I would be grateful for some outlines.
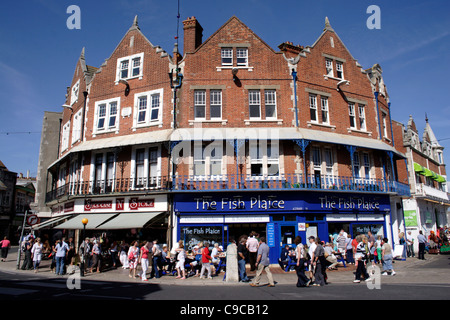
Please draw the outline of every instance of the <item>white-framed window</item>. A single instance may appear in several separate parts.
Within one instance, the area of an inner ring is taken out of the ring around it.
[[[354,103],[350,103],[348,104],[349,114],[350,128],[355,129],[356,129],[355,109],[355,107]]]
[[[353,157],[353,163],[354,177],[356,178],[360,178],[360,159],[359,154],[358,152],[354,152]]]
[[[72,86],[71,90],[70,103],[71,107],[75,102],[77,102],[79,95],[79,90],[80,80],[79,80]]]
[[[138,78],[142,79],[143,75],[143,66],[144,52],[125,57],[120,58],[117,60],[117,64],[116,83],[120,80],[125,80],[134,78]]]
[[[118,131],[119,127],[119,116],[120,102],[120,98],[114,98],[102,101],[95,102],[95,109],[94,134],[102,133],[105,132]]]
[[[205,120],[206,118],[206,91],[204,90],[195,90],[194,93],[194,118],[196,119]]]
[[[243,66],[247,67],[248,65],[248,49],[246,48],[236,48],[236,62],[237,66]]]
[[[222,175],[223,157],[223,145],[220,143],[211,142],[213,143],[194,143],[193,168],[193,174],[196,178],[203,177],[218,177]]]
[[[330,122],[329,116],[328,99],[327,97],[321,97],[321,104],[322,122],[325,124],[329,124]]]
[[[131,177],[133,181],[132,187],[136,189],[147,188],[153,188],[161,186],[161,146],[140,146],[132,148],[131,163]]]
[[[332,77],[334,77],[333,66],[333,60],[330,59],[326,59],[326,75]]]
[[[250,168],[250,173],[252,177],[259,177],[264,176],[268,177],[273,176],[279,176],[280,172],[279,161],[280,163],[279,145],[278,141],[270,141],[262,140],[260,141],[251,141],[249,144]]]
[[[75,114],[73,118],[72,133],[72,139],[71,143],[73,144],[79,140],[81,139],[82,121],[82,115],[83,109],[81,109]]]
[[[276,94],[276,90],[266,90],[264,91],[265,97],[265,115],[266,119],[276,119],[277,117],[277,111]]]
[[[382,113],[382,117],[383,133],[383,137],[387,138],[388,137],[387,128],[387,115],[384,113]]]
[[[363,160],[364,176],[367,180],[368,179],[370,178],[371,170],[371,164],[370,157],[368,153],[364,152],[363,155]]]
[[[361,104],[360,103],[358,107],[359,115],[359,126],[360,130],[366,131],[366,123],[365,110],[365,106]]]
[[[336,77],[341,79],[345,79],[344,78],[343,63],[339,61],[336,61]]]
[[[210,117],[212,120],[216,119],[222,119],[222,91],[220,90],[211,90],[210,93]]]
[[[221,60],[222,66],[232,66],[233,64],[233,49],[231,48],[221,48]]]
[[[331,175],[333,175],[333,167],[334,163],[332,149],[330,148],[324,148],[324,154],[325,166],[326,174],[330,176]]]
[[[310,94],[309,97],[310,115],[311,122],[318,122],[317,105],[317,99],[316,95],[314,95]]]
[[[163,94],[163,89],[158,89],[149,91],[136,94],[134,99],[135,108],[134,127],[140,127],[154,125],[158,125],[162,124]]]
[[[258,90],[249,90],[249,111],[250,119],[261,119],[261,104],[260,91]]]
[[[61,151],[62,152],[68,149],[69,144],[70,130],[70,121],[69,121],[65,124],[64,124],[62,132]]]

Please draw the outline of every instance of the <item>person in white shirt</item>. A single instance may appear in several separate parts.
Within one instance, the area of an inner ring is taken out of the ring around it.
[[[250,234],[250,236],[247,240],[247,241],[246,245],[249,252],[250,271],[255,271],[256,269],[255,263],[256,263],[257,254],[259,243],[257,239],[258,234],[256,232],[252,231]]]
[[[410,257],[415,257],[414,246],[414,240],[411,234],[411,231],[408,231],[407,234],[406,238],[407,242],[407,256]]]
[[[34,272],[37,273],[38,271],[39,265],[41,261],[42,257],[43,245],[41,242],[41,239],[38,237],[32,248],[31,251],[33,263]]]

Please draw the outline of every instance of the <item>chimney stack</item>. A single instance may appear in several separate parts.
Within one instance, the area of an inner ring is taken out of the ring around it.
[[[295,45],[291,42],[287,41],[278,46],[279,49],[283,52],[289,57],[297,56],[304,48],[304,46],[299,45]]]
[[[203,29],[195,17],[189,17],[183,22],[184,36],[184,43],[183,54],[190,53],[194,52],[202,43],[202,38],[203,34],[202,33]]]

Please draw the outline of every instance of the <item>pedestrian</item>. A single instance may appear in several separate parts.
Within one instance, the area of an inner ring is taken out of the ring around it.
[[[86,271],[89,266],[89,258],[91,250],[90,241],[90,240],[87,236],[82,243],[81,243],[78,251],[81,263],[82,261],[84,268],[83,272],[84,271]]]
[[[313,263],[314,258],[314,254],[316,247],[315,237],[314,236],[310,236],[308,239],[309,245],[308,249],[308,253],[310,261],[309,260],[310,270],[310,277],[312,281],[314,278],[314,269],[315,267]]]
[[[118,245],[116,241],[112,241],[114,242],[112,243],[109,251],[110,251],[111,260],[112,264],[112,268],[114,268],[114,270],[117,266],[118,248]]]
[[[305,247],[303,246],[301,237],[297,236],[294,240],[294,243],[296,246],[295,254],[296,258],[296,266],[297,282],[296,286],[299,287],[308,287],[311,282],[311,281],[305,274],[305,268],[307,265],[307,251]]]
[[[149,267],[149,255],[150,251],[149,247],[149,243],[147,240],[143,246],[142,246],[140,250],[140,254],[139,258],[138,263],[140,263],[142,271],[141,276],[141,280],[144,281],[148,281],[146,274]]]
[[[10,239],[9,241],[6,235],[2,241],[0,241],[1,249],[1,261],[6,261],[6,260],[8,253],[8,252],[11,247]]]
[[[393,270],[392,263],[393,259],[392,248],[390,244],[388,243],[388,239],[384,238],[382,242],[382,256],[383,270],[382,275],[387,275],[389,274],[393,276],[397,273]]]
[[[38,237],[35,242],[31,250],[33,263],[34,272],[37,273],[38,271],[39,266],[42,259],[43,245],[41,242],[41,239]]]
[[[24,270],[30,270],[32,269],[32,265],[31,250],[33,246],[33,237],[31,236],[25,241],[23,245],[22,250],[24,253],[24,261],[21,269]]]
[[[127,254],[128,258],[129,272],[129,277],[134,279],[136,276],[136,270],[138,265],[139,251],[138,245],[137,241],[133,241],[129,249]]]
[[[257,255],[257,259],[255,265],[257,269],[256,275],[253,282],[250,285],[254,287],[258,286],[261,279],[261,275],[263,271],[265,271],[269,282],[269,287],[274,287],[275,285],[269,266],[270,264],[269,256],[270,248],[265,242],[266,241],[265,237],[260,237],[259,241],[259,245]]]
[[[123,239],[120,244],[120,252],[119,259],[123,269],[127,269],[129,268],[128,261],[128,254],[129,246]]]
[[[68,252],[69,250],[68,244],[65,242],[65,238],[63,237],[60,242],[56,245],[55,249],[56,265],[56,274],[59,275],[64,275],[65,260]]]
[[[366,269],[366,262],[370,260],[369,259],[368,255],[371,253],[367,251],[368,243],[368,239],[364,234],[361,238],[361,242],[359,242],[356,248],[355,260],[357,261],[357,270],[356,270],[354,283],[360,283],[361,278],[361,274],[365,279],[365,281],[369,281],[371,280],[369,275]]]
[[[162,271],[162,259],[161,261],[162,256],[162,252],[161,248],[158,243],[157,239],[153,241],[152,246],[152,268],[150,276],[150,278],[157,277],[155,278],[160,278]]]
[[[204,242],[204,246],[202,250],[201,249],[202,261],[202,266],[200,274],[200,279],[205,278],[203,277],[205,269],[208,273],[207,279],[212,279],[211,263],[212,257],[210,256],[209,249],[209,244],[208,242]]]
[[[382,238],[380,234],[377,238],[376,245],[376,249],[377,263],[382,263]]]
[[[178,275],[176,278],[184,280],[185,278],[186,280],[186,274],[184,264],[185,266],[186,252],[184,249],[184,245],[180,240],[178,247],[178,248],[175,249],[177,253],[178,251],[176,267],[178,274]]]
[[[96,268],[96,272],[99,273],[101,268],[101,247],[97,240],[94,240],[91,252],[92,261],[92,265],[90,269],[91,274],[92,273],[94,269],[95,268]]]
[[[353,251],[352,240],[353,240],[350,234],[351,233],[347,234],[346,245],[346,260],[348,264],[353,264],[355,263]]]
[[[414,240],[411,234],[411,231],[409,231],[408,230],[406,239],[407,243],[407,257],[415,257],[414,246]]]
[[[426,260],[424,257],[425,250],[425,246],[427,242],[427,240],[425,236],[423,235],[422,230],[419,231],[418,240],[419,250],[418,255],[418,259],[425,260]]]
[[[345,256],[346,252],[347,234],[342,228],[336,240],[337,242],[338,252]]]
[[[257,233],[253,231],[250,233],[250,237],[247,240],[246,244],[248,251],[249,261],[250,267],[250,271],[255,271],[256,269],[255,264],[257,256],[258,246]]]
[[[248,282],[250,281],[246,273],[246,261],[248,258],[248,254],[249,252],[246,245],[247,240],[247,236],[242,236],[239,241],[239,244],[237,248],[238,260],[239,278],[241,282]]]
[[[322,245],[319,237],[316,237],[315,240],[316,247],[314,251],[314,257],[313,261],[314,269],[315,269],[314,276],[315,280],[313,286],[324,286],[326,283],[326,268],[325,251]]]

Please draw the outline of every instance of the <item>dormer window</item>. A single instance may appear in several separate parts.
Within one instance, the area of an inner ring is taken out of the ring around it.
[[[143,63],[144,53],[141,53],[121,58],[117,60],[117,64],[116,85],[119,80],[125,80],[139,77],[139,79],[142,79],[143,73]]]

